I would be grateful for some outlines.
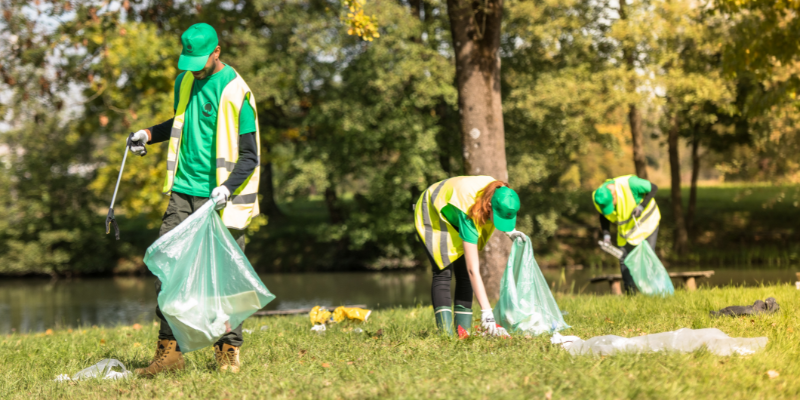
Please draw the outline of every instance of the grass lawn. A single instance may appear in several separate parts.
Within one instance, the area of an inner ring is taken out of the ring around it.
[[[66,373],[70,375],[105,358],[117,358],[130,368],[145,366],[152,355],[157,329],[152,323],[145,326],[93,327],[26,335],[14,334],[0,338],[0,398],[176,398],[180,397],[232,399],[257,398],[583,398],[796,398],[800,393],[800,328],[797,317],[800,306],[800,293],[791,285],[754,288],[718,288],[687,292],[680,290],[670,299],[559,294],[557,300],[572,328],[561,332],[586,338],[607,334],[630,337],[644,333],[655,333],[682,328],[716,327],[733,337],[767,336],[770,340],[765,350],[750,356],[719,357],[704,351],[688,354],[673,353],[631,354],[603,357],[587,356],[571,357],[567,352],[549,343],[549,336],[496,339],[477,337],[461,340],[440,337],[434,333],[433,312],[427,307],[375,311],[361,333],[353,332],[354,325],[333,326],[323,337],[312,332],[306,316],[253,318],[246,321],[245,344],[242,351],[243,372],[234,376],[216,372],[211,348],[187,354],[187,369],[177,374],[160,376],[154,379],[133,378],[121,381],[96,380],[66,383],[52,382],[56,375]],[[771,296],[778,300],[782,311],[770,316],[711,319],[707,311],[731,305],[742,305]],[[767,374],[772,369],[780,375],[771,379]]]

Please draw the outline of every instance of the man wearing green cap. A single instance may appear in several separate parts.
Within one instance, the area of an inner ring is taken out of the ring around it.
[[[468,336],[472,321],[472,307],[473,291],[482,309],[481,326],[486,333],[493,336],[509,336],[503,327],[496,323],[481,277],[478,252],[483,249],[496,228],[505,233],[513,240],[526,236],[515,229],[517,213],[520,207],[519,197],[507,184],[488,176],[461,176],[447,179],[430,186],[420,197],[415,207],[415,225],[421,241],[425,246],[433,268],[432,299],[437,327],[442,331],[452,335],[456,330],[460,337]],[[453,311],[451,307],[451,284],[452,274],[456,277],[455,300],[455,330],[453,324]]]
[[[634,293],[637,289],[630,272],[625,262],[625,258],[633,249],[644,241],[655,251],[661,214],[654,198],[658,189],[656,185],[646,180],[633,175],[627,175],[605,181],[592,195],[594,206],[600,214],[600,221],[604,242],[611,243],[610,226],[612,222],[617,226],[617,246],[624,252],[620,260],[620,268],[626,293]]]
[[[178,62],[178,68],[187,71],[178,75],[175,83],[174,118],[160,124],[132,133],[129,139],[131,151],[137,154],[145,155],[145,145],[168,141],[167,154],[167,172],[162,191],[170,197],[159,234],[164,236],[210,199],[216,203],[215,207],[243,251],[245,247],[244,230],[259,212],[257,197],[259,179],[260,141],[255,102],[248,86],[234,69],[219,60],[221,50],[216,32],[209,24],[200,23],[192,26],[184,32],[181,38],[183,49]],[[151,376],[163,371],[184,369],[184,360],[178,344],[160,309],[156,306],[156,313],[161,321],[155,357],[148,367],[135,370],[140,375]],[[243,342],[241,324],[223,336],[214,346],[217,362],[221,371],[239,372],[239,349]],[[159,280],[156,285],[157,293],[162,288]]]

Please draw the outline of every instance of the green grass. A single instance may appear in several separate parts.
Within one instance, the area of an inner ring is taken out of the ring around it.
[[[800,391],[800,328],[797,321],[800,297],[792,285],[753,288],[702,289],[696,292],[678,291],[673,298],[594,296],[558,296],[559,305],[568,313],[565,320],[574,327],[561,333],[588,337],[609,334],[628,336],[689,328],[717,327],[733,337],[767,336],[770,340],[765,350],[750,356],[719,357],[704,351],[688,354],[672,353],[630,354],[607,357],[584,356],[576,357],[549,343],[548,336],[528,338],[519,335],[510,340],[475,337],[462,341],[435,336],[432,312],[429,307],[375,311],[361,334],[352,332],[353,325],[333,326],[323,337],[312,333],[306,316],[251,318],[244,325],[255,332],[247,335],[242,351],[243,371],[237,375],[219,374],[215,369],[211,348],[187,354],[187,370],[153,379],[136,378],[120,381],[52,382],[56,374],[72,374],[105,358],[118,358],[130,368],[146,365],[152,355],[157,328],[150,323],[138,330],[128,327],[57,330],[51,334],[9,335],[0,339],[0,398],[229,398],[542,398],[551,393],[553,399],[636,398],[796,398]],[[710,319],[707,311],[730,305],[751,303],[774,295],[782,307],[779,313],[767,317]],[[781,376],[770,380],[765,373],[776,370]],[[268,331],[259,331],[261,325],[269,325]]]

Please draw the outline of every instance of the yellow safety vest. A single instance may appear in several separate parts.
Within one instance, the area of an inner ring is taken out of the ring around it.
[[[444,269],[464,254],[463,243],[456,228],[449,223],[441,212],[445,206],[452,205],[468,215],[469,208],[474,205],[482,190],[490,183],[497,180],[491,176],[461,176],[443,180],[429,187],[421,196],[415,206],[415,226],[427,249],[440,269]],[[477,227],[479,235],[478,244],[479,251],[483,249],[493,233],[495,228],[492,221],[488,220],[483,226]]]
[[[238,159],[239,139],[239,116],[243,102],[248,100],[256,117],[256,130],[255,135],[259,164],[245,181],[230,197],[226,206],[221,212],[222,221],[227,227],[240,230],[246,228],[252,219],[259,214],[258,195],[258,188],[260,177],[260,138],[255,101],[248,86],[237,72],[235,77],[223,90],[218,107],[218,119],[216,125],[216,177],[217,185],[224,183],[233,170]],[[170,194],[178,166],[181,137],[185,121],[185,113],[190,97],[194,78],[192,74],[185,73],[179,91],[179,100],[169,142],[167,157],[167,172],[163,187],[164,194]]]
[[[653,233],[659,226],[661,214],[654,198],[645,207],[639,219],[632,217],[632,210],[638,205],[635,200],[630,187],[629,179],[635,175],[626,175],[606,181],[603,186],[607,183],[612,182],[615,184],[617,202],[613,213],[604,217],[617,225],[617,242],[618,246],[624,246],[627,242],[635,246],[639,244]],[[595,206],[598,211],[602,213],[601,209],[597,203],[593,201]],[[594,199],[594,191],[591,198]]]

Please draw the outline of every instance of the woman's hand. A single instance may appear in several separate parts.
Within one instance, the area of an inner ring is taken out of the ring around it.
[[[495,336],[506,337],[510,336],[506,330],[501,326],[497,324],[493,314],[492,309],[482,309],[481,322],[481,327],[485,332],[491,336]]]
[[[524,241],[526,237],[525,234],[521,232],[516,230],[512,230],[512,231],[506,233],[511,240],[514,241],[518,238],[522,238]]]

